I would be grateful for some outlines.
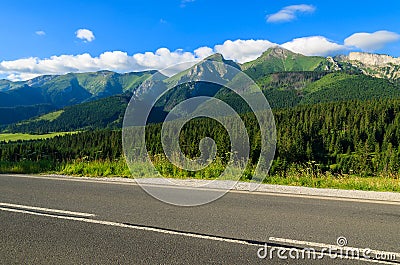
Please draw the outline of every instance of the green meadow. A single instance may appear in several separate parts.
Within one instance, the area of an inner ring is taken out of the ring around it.
[[[39,134],[35,134],[15,133],[0,133],[0,141],[4,141],[6,142],[24,140],[22,141],[32,140],[47,139],[52,138],[58,136],[64,136],[62,135],[77,133],[75,132],[55,132],[57,133]]]

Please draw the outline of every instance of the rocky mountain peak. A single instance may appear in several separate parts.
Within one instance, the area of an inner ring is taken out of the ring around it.
[[[270,48],[265,52],[264,52],[263,56],[270,56],[280,58],[285,58],[289,55],[294,53],[280,46],[275,46],[271,48]]]
[[[395,58],[391,56],[387,55],[377,54],[358,52],[351,52],[347,58],[351,61],[357,61],[363,63],[364,65],[371,66],[383,66],[389,64],[399,64],[400,66],[400,58]]]
[[[218,53],[214,53],[216,54],[213,54],[209,56],[206,58],[205,59],[205,60],[209,60],[221,62],[225,61],[225,60],[222,54]]]

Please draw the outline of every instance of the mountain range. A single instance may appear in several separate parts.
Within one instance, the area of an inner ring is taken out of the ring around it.
[[[109,71],[86,73],[71,73],[64,75],[45,75],[26,81],[12,82],[8,80],[0,80],[0,124],[9,131],[32,131],[37,132],[67,130],[73,130],[96,127],[107,127],[120,126],[125,108],[132,94],[138,96],[146,91],[139,91],[138,87],[156,71],[135,72],[122,74]],[[385,98],[400,98],[400,59],[384,55],[364,53],[351,53],[347,56],[325,57],[301,55],[279,47],[275,47],[267,50],[256,60],[243,64],[224,59],[222,55],[216,53],[204,60],[208,62],[213,61],[222,62],[241,70],[253,79],[260,87],[273,108],[285,108],[303,104],[312,104],[331,101],[359,99],[363,100]],[[200,83],[181,85],[170,91],[159,100],[156,106],[166,113],[181,101],[193,96],[204,95],[217,97],[233,105],[240,109],[237,97],[222,87],[209,84]],[[205,75],[208,71],[219,74],[222,80],[227,70],[208,63],[206,67],[203,61],[188,69],[169,78],[159,73],[159,80],[167,85],[197,75]]]

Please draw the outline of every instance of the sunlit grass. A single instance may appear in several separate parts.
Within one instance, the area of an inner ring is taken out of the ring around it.
[[[38,118],[35,119],[35,121],[39,121],[43,120],[48,121],[53,121],[59,117],[64,111],[65,110],[58,110],[60,111],[51,112],[38,117]]]
[[[13,133],[1,133],[0,136],[0,141],[6,141],[6,142],[22,140],[30,140],[47,139],[52,138],[58,136],[62,136],[68,134],[77,133],[75,132],[55,132],[57,133],[39,134],[33,134]]]
[[[290,174],[285,177],[277,176],[268,176],[264,182],[264,183],[280,185],[297,186],[317,188],[342,189],[349,190],[379,191],[400,192],[400,182],[398,179],[381,176],[371,177],[362,177],[354,175],[343,175],[335,176],[326,172],[325,174],[319,174],[315,177],[309,175],[295,174]]]
[[[24,174],[49,173],[62,174],[75,176],[98,177],[150,178],[159,176],[148,163],[138,162],[131,164],[129,169],[124,159],[120,159],[115,161],[76,161],[68,163],[57,163],[50,161],[43,160],[39,161],[30,161],[10,162],[0,161],[0,173],[26,173]],[[280,185],[298,186],[318,188],[324,188],[371,191],[383,191],[400,192],[400,181],[398,175],[383,175],[371,177],[363,177],[355,175],[335,175],[328,172],[321,173],[310,172],[306,169],[299,170],[299,168],[290,170],[284,175],[272,175],[265,178],[264,183]],[[186,171],[173,166],[165,158],[156,158],[153,161],[158,171],[164,177],[168,178],[191,179],[216,179],[224,169],[223,163],[217,161],[204,170],[196,172]],[[248,181],[250,172],[247,170],[240,181]]]
[[[124,160],[118,160],[116,161],[87,161],[89,162],[81,161],[77,161],[73,163],[69,163],[62,165],[57,173],[69,175],[79,176],[96,177],[130,177],[131,174]]]

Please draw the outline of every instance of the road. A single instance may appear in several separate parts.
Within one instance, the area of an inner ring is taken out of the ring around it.
[[[370,255],[375,260],[357,259],[349,260],[324,256],[324,260],[294,259],[279,259],[276,251],[272,260],[268,257],[261,259],[256,255],[265,253],[263,247],[267,242],[269,254],[272,249],[285,251],[285,256],[293,248],[315,247],[318,254],[324,246],[336,245],[337,237],[346,237],[349,247],[364,248],[400,254],[400,203],[375,202],[305,197],[298,195],[267,194],[244,192],[230,192],[217,201],[198,207],[181,207],[169,205],[154,199],[135,184],[129,183],[49,177],[0,175],[0,264],[374,264],[400,264],[400,256],[392,263],[389,258],[376,257],[374,252]]]

